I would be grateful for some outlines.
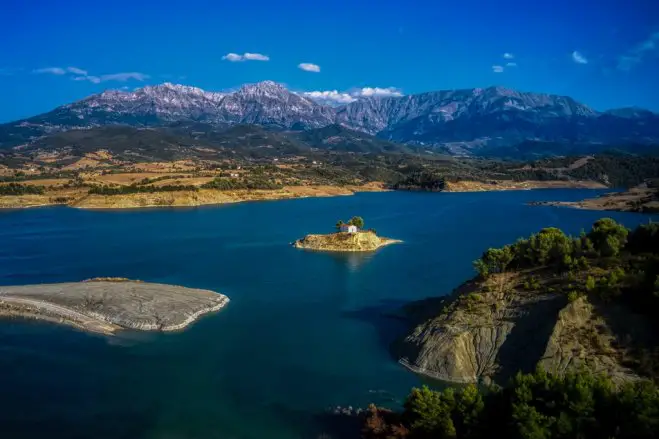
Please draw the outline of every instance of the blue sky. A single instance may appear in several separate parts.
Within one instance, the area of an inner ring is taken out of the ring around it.
[[[216,91],[266,79],[284,83],[296,91],[325,92],[330,97],[349,99],[351,95],[368,92],[409,94],[432,90],[500,85],[521,90],[569,95],[597,109],[636,105],[659,111],[659,1],[655,0],[462,0],[300,1],[173,1],[117,0],[112,2],[3,0],[0,17],[0,121],[8,121],[36,114],[109,88],[132,88],[169,81]]]

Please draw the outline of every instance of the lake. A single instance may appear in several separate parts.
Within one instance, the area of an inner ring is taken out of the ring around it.
[[[200,208],[126,211],[89,211],[55,207],[0,212],[0,285],[74,281],[100,276],[116,276],[209,289],[229,295],[231,303],[219,313],[204,318],[183,332],[169,334],[127,333],[114,338],[87,334],[51,324],[19,321],[0,321],[0,428],[4,436],[14,438],[158,438],[203,438],[244,439],[315,438],[328,428],[319,417],[329,406],[365,406],[370,402],[396,407],[419,379],[393,361],[386,346],[400,331],[400,323],[385,314],[412,300],[446,294],[473,275],[472,263],[487,247],[503,245],[552,225],[574,234],[606,215],[632,227],[651,219],[648,215],[527,206],[528,201],[557,200],[574,201],[599,193],[591,190],[541,190],[483,193],[362,193],[355,196],[262,202]],[[289,243],[308,233],[330,233],[337,220],[359,215],[381,235],[405,241],[369,255],[317,253],[293,249]]]

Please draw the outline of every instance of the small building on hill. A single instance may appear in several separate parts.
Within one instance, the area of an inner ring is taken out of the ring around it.
[[[342,232],[355,233],[356,233],[360,230],[355,225],[349,224],[342,224],[340,227],[340,231]]]

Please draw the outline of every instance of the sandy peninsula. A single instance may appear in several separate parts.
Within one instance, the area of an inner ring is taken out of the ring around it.
[[[600,196],[579,201],[553,201],[533,202],[532,205],[558,206],[590,210],[617,211],[648,213],[655,213],[659,212],[659,190],[656,188],[651,188],[646,185],[641,185],[622,192],[607,193]]]
[[[349,252],[365,252],[374,251],[381,247],[388,245],[402,242],[403,241],[377,236],[374,232],[368,231],[360,231],[355,233],[343,232],[339,232],[325,235],[319,234],[310,234],[292,244],[297,248],[322,251]]]
[[[112,278],[100,278],[81,282],[0,287],[0,317],[30,318],[58,323],[76,327],[83,330],[111,335],[123,329],[146,331],[171,331],[183,329],[205,314],[219,310],[229,302],[228,297],[212,291],[185,287]]]

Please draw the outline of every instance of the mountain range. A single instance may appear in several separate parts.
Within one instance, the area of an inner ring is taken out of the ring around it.
[[[296,137],[305,137],[304,131],[314,130],[313,138],[319,148],[331,143],[318,138],[319,129],[327,127],[328,136],[340,126],[356,132],[348,137],[357,141],[373,136],[388,142],[407,144],[404,148],[425,149],[464,156],[519,155],[520,145],[525,145],[525,152],[536,143],[543,145],[538,155],[558,154],[569,151],[606,149],[613,145],[632,148],[659,144],[659,114],[636,108],[625,108],[599,112],[569,97],[516,91],[501,87],[438,91],[398,97],[364,97],[343,106],[327,106],[270,80],[254,84],[247,84],[232,92],[210,92],[194,87],[166,83],[127,91],[109,90],[30,118],[0,125],[0,148],[8,148],[37,142],[54,133],[113,125],[125,125],[137,128],[185,126],[210,127],[217,132],[239,124],[261,125],[271,131],[297,131]],[[339,149],[359,151],[359,146],[343,144]]]

